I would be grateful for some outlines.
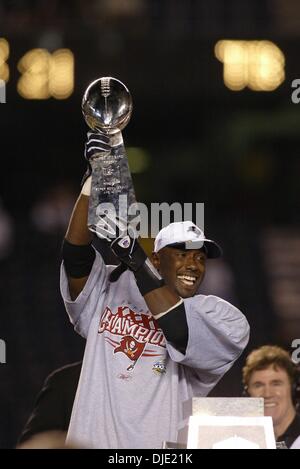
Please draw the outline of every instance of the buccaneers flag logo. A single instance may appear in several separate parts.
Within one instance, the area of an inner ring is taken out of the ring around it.
[[[141,355],[144,349],[146,344],[144,343],[139,342],[133,337],[129,335],[123,337],[120,341],[120,345],[114,349],[114,353],[121,352],[123,352],[128,358],[134,362],[134,363],[127,368],[128,371],[131,371],[134,367],[138,359]]]

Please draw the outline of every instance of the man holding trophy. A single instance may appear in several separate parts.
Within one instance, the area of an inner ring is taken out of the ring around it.
[[[160,231],[156,238],[152,260],[148,258],[139,244],[134,227],[124,205],[119,204],[120,196],[126,195],[129,205],[136,202],[120,129],[127,124],[131,111],[131,102],[128,90],[120,81],[105,76],[91,84],[83,97],[83,112],[92,132],[88,134],[85,153],[92,170],[92,175],[87,177],[73,211],[63,245],[63,262],[61,272],[61,290],[67,311],[76,331],[88,340],[67,438],[69,443],[88,448],[161,448],[164,441],[176,441],[178,424],[182,419],[182,402],[196,396],[206,396],[242,352],[248,341],[249,327],[245,318],[238,309],[218,297],[199,295],[198,290],[204,276],[206,259],[221,256],[221,250],[215,242],[205,238],[203,231],[190,221],[172,223]],[[120,267],[106,266],[100,254],[91,245],[94,235],[104,239],[120,262]]]

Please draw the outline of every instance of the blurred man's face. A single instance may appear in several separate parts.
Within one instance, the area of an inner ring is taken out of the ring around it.
[[[197,292],[205,274],[206,255],[203,251],[188,249],[186,250],[168,247],[164,247],[158,254],[153,254],[152,261],[157,270],[158,270],[168,286],[177,292],[177,294],[183,298],[193,297]]]
[[[264,412],[265,416],[272,416],[274,427],[278,426],[283,427],[286,421],[288,426],[295,413],[295,410],[292,401],[292,392],[290,380],[288,374],[284,369],[271,365],[264,370],[254,371],[250,377],[249,383],[247,391],[251,397],[264,397]]]

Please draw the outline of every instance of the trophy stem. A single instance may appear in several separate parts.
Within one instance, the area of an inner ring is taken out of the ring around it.
[[[108,153],[103,154],[91,161],[92,171],[92,180],[90,200],[89,202],[88,225],[90,230],[97,233],[97,226],[99,222],[101,223],[106,214],[116,215],[127,223],[130,223],[130,218],[134,217],[129,215],[129,208],[136,204],[134,189],[121,132],[119,132],[111,137],[112,150]]]

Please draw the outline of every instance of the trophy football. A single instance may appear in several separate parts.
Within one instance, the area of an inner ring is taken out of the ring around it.
[[[110,144],[112,148],[110,152],[101,152],[90,161],[92,169],[92,178],[88,217],[88,228],[99,235],[105,216],[113,210],[117,216],[129,222],[128,217],[128,209],[137,206],[135,194],[121,131],[128,124],[132,111],[132,101],[130,93],[126,86],[120,81],[111,77],[102,77],[92,82],[85,91],[82,101],[82,111],[87,124],[94,133],[100,131],[106,133],[110,140]]]

